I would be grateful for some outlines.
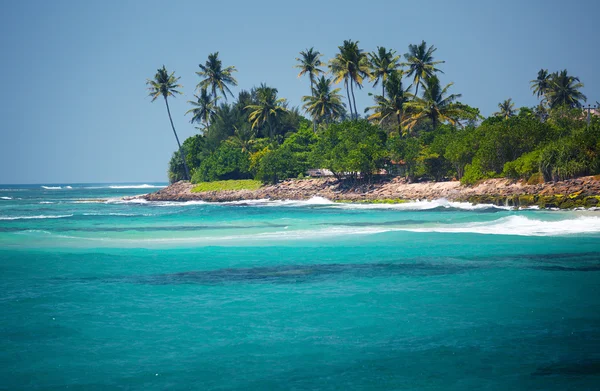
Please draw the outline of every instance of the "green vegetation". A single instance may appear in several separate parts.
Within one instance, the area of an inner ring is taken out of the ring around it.
[[[191,190],[193,192],[225,191],[246,190],[255,190],[259,189],[262,185],[261,181],[254,180],[248,179],[250,180],[230,180],[207,182],[201,182]]]
[[[328,62],[316,48],[305,49],[290,65],[299,69],[298,77],[308,81],[311,93],[301,97],[302,108],[291,107],[286,99],[279,96],[278,89],[265,83],[234,95],[229,87],[237,85],[235,66],[223,66],[218,52],[209,55],[197,74],[200,78],[189,110],[190,122],[198,126],[199,133],[187,139],[174,153],[169,163],[170,182],[190,178],[193,183],[253,179],[266,183],[274,183],[289,178],[303,178],[310,169],[329,169],[337,179],[352,182],[371,182],[376,175],[402,175],[411,181],[459,179],[467,185],[493,177],[506,177],[534,184],[600,173],[600,118],[593,114],[589,122],[582,107],[587,98],[581,92],[582,82],[564,70],[552,73],[542,68],[531,82],[532,93],[540,99],[535,107],[519,107],[509,98],[500,103],[497,112],[484,119],[478,109],[464,104],[452,83],[442,82],[444,61],[434,58],[436,47],[425,42],[409,46],[403,62],[395,50],[378,46],[374,52],[366,52],[357,41],[345,40]],[[170,116],[167,98],[181,93],[177,78],[163,67],[148,83],[153,100],[163,95]],[[370,82],[377,93],[371,93],[373,104],[362,111],[356,106],[356,94]],[[563,204],[553,200],[529,200],[528,204]],[[596,201],[567,198],[574,204]],[[522,204],[528,200],[495,200]]]

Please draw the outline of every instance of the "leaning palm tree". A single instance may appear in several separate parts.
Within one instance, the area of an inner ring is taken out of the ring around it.
[[[300,52],[300,57],[295,59],[300,63],[294,67],[301,69],[297,77],[301,77],[305,75],[309,75],[311,94],[313,93],[315,77],[325,72],[318,67],[324,65],[320,59],[321,53],[317,51],[316,52],[312,46],[311,48],[304,51]],[[316,123],[313,119],[313,130],[316,131]]]
[[[227,100],[227,94],[233,97],[233,94],[227,85],[237,86],[237,80],[232,75],[233,72],[238,72],[234,66],[230,66],[223,68],[222,61],[218,58],[219,52],[209,54],[205,65],[199,64],[201,71],[195,73],[202,78],[203,78],[197,86],[198,89],[211,89],[213,100],[217,100],[217,90],[219,90],[222,96]]]
[[[455,94],[447,95],[449,89],[453,84],[452,82],[443,88],[441,88],[439,80],[435,75],[424,80],[424,88],[423,97],[405,104],[406,107],[412,114],[403,122],[410,131],[419,123],[427,119],[431,121],[434,129],[442,122],[447,122],[453,125],[457,124],[460,125],[459,118],[465,114],[460,105],[454,104],[461,94]]]
[[[345,111],[344,105],[341,100],[340,90],[339,88],[331,90],[332,81],[322,76],[317,82],[315,87],[312,91],[312,95],[303,97],[302,99],[304,103],[303,107],[313,118],[314,122],[323,122],[328,123],[338,118],[342,117]]]
[[[397,123],[399,136],[403,134],[402,124],[407,118],[406,105],[413,96],[409,93],[410,85],[405,89],[402,84],[402,72],[396,71],[391,74],[385,83],[388,92],[388,96],[378,95],[374,97],[375,101],[375,106],[369,107],[366,111],[370,110],[375,112],[367,119],[381,123],[387,119],[395,117]]]
[[[272,119],[283,113],[287,112],[285,106],[286,100],[283,98],[277,98],[278,89],[266,86],[263,82],[260,87],[256,89],[256,94],[257,102],[258,103],[246,106],[246,109],[250,111],[248,119],[252,125],[252,129],[267,124],[269,128],[269,135],[271,138],[274,136],[272,126]]]
[[[433,54],[437,49],[433,45],[428,48],[426,42],[422,40],[422,43],[418,45],[413,44],[409,45],[409,52],[404,55],[407,62],[400,65],[408,67],[407,77],[413,77],[413,83],[416,87],[415,96],[418,95],[419,84],[422,84],[422,80],[434,76],[435,72],[443,72],[435,67],[438,64],[444,63],[446,61],[434,61]]]
[[[533,90],[533,94],[540,98],[540,97],[544,98],[549,88],[550,82],[550,75],[547,69],[540,69],[536,79],[530,81],[531,85],[531,89]]]
[[[178,145],[181,158],[182,158],[185,171],[185,179],[188,180],[190,179],[188,167],[186,161],[185,152],[181,145],[173,123],[167,98],[170,96],[174,97],[177,94],[182,94],[178,89],[183,87],[177,83],[180,77],[175,77],[173,71],[170,75],[163,64],[163,67],[158,69],[153,79],[147,79],[146,85],[148,85],[149,95],[153,99],[150,101],[154,102],[157,98],[161,96],[164,98],[171,126]]]
[[[217,108],[216,104],[218,99],[216,100],[212,99],[205,88],[202,88],[200,96],[194,95],[197,101],[187,101],[194,107],[186,112],[185,114],[192,113],[191,123],[200,123],[204,124],[205,129],[209,127],[210,123],[215,118]]]
[[[506,120],[516,115],[517,111],[519,111],[514,108],[514,103],[512,102],[512,98],[510,98],[498,104],[498,106],[500,110],[492,115],[499,117],[500,117]]]
[[[351,109],[351,115],[354,119],[358,117],[354,92],[354,85],[356,84],[357,88],[361,89],[364,78],[370,76],[370,72],[368,59],[366,53],[358,47],[358,41],[345,40],[342,46],[337,47],[341,51],[331,61],[330,68],[334,76],[334,81],[337,85],[343,79],[346,86],[349,101]],[[354,114],[352,114],[352,103],[354,106]],[[350,100],[350,93],[352,96],[352,102]],[[350,87],[350,92],[348,90],[348,84]]]
[[[559,73],[555,72],[551,76],[548,90],[546,94],[550,108],[565,106],[573,108],[580,108],[583,106],[582,101],[585,102],[588,98],[578,90],[583,88],[584,84],[580,82],[579,77],[569,76],[566,69]]]
[[[369,53],[371,73],[371,81],[373,81],[373,87],[376,87],[381,80],[382,90],[382,97],[385,97],[385,84],[389,76],[397,70],[400,66],[399,62],[400,56],[395,55],[396,52],[392,50],[388,50],[384,47],[378,47],[376,52]]]

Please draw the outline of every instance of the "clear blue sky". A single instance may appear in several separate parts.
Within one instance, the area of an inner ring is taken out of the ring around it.
[[[600,99],[599,1],[446,1],[308,1],[298,2],[276,1],[57,1],[2,0],[0,19],[0,66],[4,89],[0,104],[0,183],[40,183],[166,181],[167,162],[176,147],[163,102],[147,99],[145,82],[163,64],[181,77],[185,95],[174,99],[171,106],[175,125],[182,140],[196,131],[184,114],[199,79],[195,74],[210,52],[218,51],[225,65],[236,65],[239,88],[248,89],[265,81],[296,106],[309,91],[308,80],[298,79],[294,67],[298,52],[312,45],[330,59],[344,39],[360,40],[360,46],[370,52],[380,45],[405,53],[409,44],[424,41],[437,47],[436,58],[444,61],[442,83],[455,82],[452,92],[463,94],[462,102],[480,108],[485,116],[494,112],[499,101],[512,97],[518,107],[536,105],[528,84],[542,67],[553,71],[565,68],[583,80],[589,103]],[[357,93],[359,112],[371,103],[370,86]]]

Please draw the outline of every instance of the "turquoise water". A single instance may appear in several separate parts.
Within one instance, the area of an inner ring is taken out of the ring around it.
[[[0,185],[0,389],[163,389],[269,390],[286,389],[485,390],[596,390],[600,388],[600,211],[572,211],[515,210],[442,201],[410,203],[392,206],[338,205],[319,198],[304,202],[260,202],[220,204],[122,202],[118,197],[152,191],[153,187],[111,188],[107,185],[8,186]]]

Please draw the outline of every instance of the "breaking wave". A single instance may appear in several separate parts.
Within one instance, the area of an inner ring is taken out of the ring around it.
[[[113,189],[144,189],[149,188],[147,189],[154,188],[163,188],[167,186],[157,185],[143,184],[141,185],[114,185],[108,186],[108,188]]]
[[[65,187],[57,186],[45,186],[43,185],[40,187],[46,190],[54,190],[69,189],[73,189],[72,186],[63,186]]]
[[[39,219],[55,219],[72,217],[73,215],[71,214],[69,215],[47,215],[25,216],[15,216],[11,217],[5,216],[0,216],[0,220],[18,220]]]
[[[416,232],[462,233],[531,236],[555,236],[581,234],[600,233],[600,217],[592,216],[584,216],[573,219],[554,221],[546,221],[528,218],[524,216],[510,216],[489,222],[481,222],[430,227],[406,228],[399,228],[402,230]]]
[[[4,196],[0,197],[1,200],[11,200],[14,198],[10,197],[9,197]]]

